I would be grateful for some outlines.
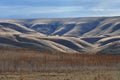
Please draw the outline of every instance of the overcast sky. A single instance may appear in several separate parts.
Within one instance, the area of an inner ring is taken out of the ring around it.
[[[1,19],[5,19],[22,18],[57,18],[78,17],[84,17],[101,16],[120,16],[120,0],[0,0],[0,17]]]

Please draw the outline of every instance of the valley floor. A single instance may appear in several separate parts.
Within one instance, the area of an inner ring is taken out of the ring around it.
[[[120,80],[120,70],[82,70],[84,71],[70,72],[44,72],[28,73],[1,73],[0,76],[0,80]]]

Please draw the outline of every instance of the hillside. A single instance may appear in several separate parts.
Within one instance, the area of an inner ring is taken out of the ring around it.
[[[77,53],[81,52],[92,53],[114,54],[120,54],[120,49],[119,45],[120,37],[120,17],[84,17],[80,18],[59,18],[49,19],[51,18],[45,19],[28,19],[8,20],[0,20],[0,48],[8,48],[27,49],[47,50],[54,51],[59,51],[69,53],[69,52],[73,53],[77,52]]]
[[[51,35],[68,36],[78,37],[83,36],[87,37],[98,36],[115,36],[120,34],[119,32],[120,26],[119,28],[120,23],[119,20],[120,22],[120,17],[87,17],[89,18],[85,17],[87,18],[64,18],[42,19],[29,19],[13,20],[1,20],[0,22],[6,22],[20,24],[18,25],[24,26],[28,28],[47,35]]]

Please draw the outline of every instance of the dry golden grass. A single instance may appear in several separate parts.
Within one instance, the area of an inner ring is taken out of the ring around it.
[[[31,50],[15,49],[0,49],[0,80],[120,80],[120,55],[106,55],[88,54],[80,54],[76,53],[72,54],[58,52],[44,51]]]
[[[120,75],[119,77],[120,73],[120,70],[115,71],[117,70],[87,70],[85,71],[69,72],[63,72],[59,73],[53,72],[43,72],[23,73],[19,74],[21,73],[4,73],[0,74],[0,80],[120,80]]]
[[[30,72],[47,71],[58,71],[58,72],[63,70],[64,71],[70,70],[71,71],[77,70],[81,70],[81,67],[88,67],[93,66],[93,67],[114,68],[119,68],[120,66],[120,55],[105,55],[89,54],[79,54],[77,53],[71,54],[59,52],[42,51],[26,50],[20,49],[22,50],[12,49],[13,50],[9,49],[5,50],[6,49],[2,49],[1,51],[0,49],[0,72]]]

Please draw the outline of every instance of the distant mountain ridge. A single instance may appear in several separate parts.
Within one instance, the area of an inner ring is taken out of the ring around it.
[[[116,54],[120,54],[120,48],[119,44],[120,38],[120,17],[86,17],[84,18],[63,18],[45,19],[25,19],[7,20],[0,20],[0,47],[3,48],[7,48],[5,47],[12,48],[26,48],[44,50],[55,50],[65,52],[73,52],[71,53],[78,52],[84,52],[89,53],[87,52],[95,53],[112,54]],[[112,53],[111,52],[110,53],[111,49],[112,51]],[[119,45],[114,45],[117,44]],[[116,47],[116,50],[115,48],[114,47]],[[113,50],[112,49],[114,48],[114,50]]]

